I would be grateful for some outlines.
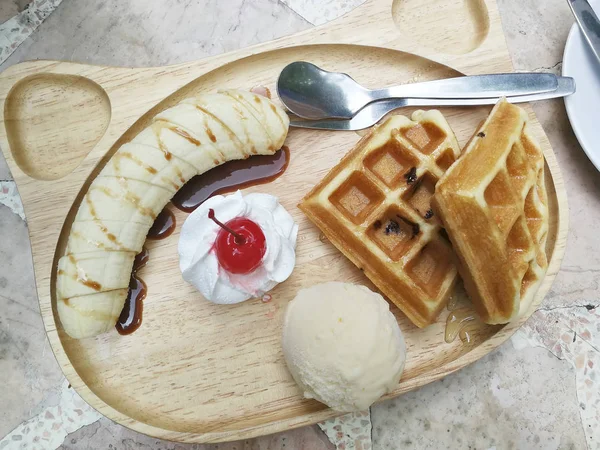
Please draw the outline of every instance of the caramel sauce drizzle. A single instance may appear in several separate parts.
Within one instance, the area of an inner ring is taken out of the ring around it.
[[[182,184],[183,184],[187,181],[186,180],[183,176],[183,174],[179,168],[177,166],[176,169],[176,173],[178,177]]]
[[[212,143],[216,143],[217,139],[209,125],[207,119],[208,116],[205,114],[201,114],[202,118],[204,127],[207,134]],[[212,146],[218,154],[219,158],[216,158],[212,161],[217,165],[222,163],[227,159],[221,149],[217,146]],[[197,110],[201,110],[197,106],[196,107]]]
[[[238,99],[240,103],[244,104],[245,106],[266,130],[266,127],[264,127],[264,123],[266,118],[265,112],[263,108],[257,109],[253,107],[251,102],[250,102],[245,98],[241,95],[238,95]],[[254,95],[254,103],[262,104],[260,98],[256,95]]]
[[[109,241],[113,242],[119,251],[133,251],[124,245],[114,234],[110,233],[108,229],[101,219],[98,218],[95,208],[88,192],[85,197],[86,203],[93,221],[97,224],[98,228],[103,232]],[[138,203],[140,199],[133,198],[129,198],[125,195],[125,199],[133,203],[140,212],[144,214],[150,211],[150,217],[156,218],[154,213],[148,208],[141,208]],[[112,198],[116,198],[117,196],[114,192],[104,187],[95,187],[92,189],[97,189],[101,191],[106,195]],[[102,242],[89,240],[87,241],[99,248],[107,248]],[[76,232],[73,232],[75,236],[82,237],[80,233]],[[122,185],[124,183],[120,180]]]
[[[162,128],[162,127],[156,120],[152,125],[152,131],[154,132],[159,148],[163,153],[164,156],[167,161],[171,160],[172,156],[172,155],[164,144],[162,140],[160,135]]]
[[[277,112],[275,105],[271,104],[270,103],[270,107],[274,114],[276,116],[280,123],[283,128],[286,128],[287,126],[284,122],[283,120]]]
[[[95,281],[91,280],[79,280],[82,284],[93,289],[97,291],[100,291],[102,287],[101,284]]]
[[[234,103],[233,102],[232,107],[236,112],[241,119],[247,120],[248,118],[245,112],[239,107],[239,103],[243,103],[240,101],[238,101],[238,104]],[[229,94],[227,95],[231,97]]]
[[[216,136],[214,135],[212,129],[207,125],[205,125],[205,130],[210,139],[214,144],[217,140]]]
[[[234,96],[230,93],[227,94],[236,100],[246,108],[257,120],[265,130],[268,136],[269,135],[268,131],[263,124],[266,119],[266,114],[263,108],[257,109],[241,94]],[[250,91],[258,95],[253,95],[253,99],[255,103],[262,104],[262,102],[259,96],[261,95],[270,99],[271,95],[270,91],[267,87],[261,86],[257,86],[253,88]],[[276,148],[271,141],[269,146],[269,150],[273,150]],[[277,115],[278,119],[281,118]]]
[[[173,181],[168,179],[167,177],[161,177],[161,181],[165,182],[166,184],[170,184],[174,189],[176,192],[180,187],[180,185],[179,185]]]
[[[82,278],[79,274],[79,268],[77,260],[73,254],[68,254],[69,259],[75,268],[75,272],[73,275],[73,279],[82,284],[96,291],[100,291],[102,289],[102,285],[98,282],[93,280],[88,279],[84,273],[85,278]],[[67,304],[69,299],[63,299]]]
[[[117,152],[115,155],[118,161],[119,158],[126,158],[132,161],[144,169],[151,174],[156,174],[157,170],[153,167],[145,163],[135,156],[128,152]],[[118,162],[115,162],[116,170],[118,172],[120,172],[120,169],[118,165]]]
[[[104,224],[97,216],[95,208],[88,193],[85,197],[86,202],[91,215],[93,220],[97,224],[100,229],[107,237],[110,241],[115,243],[119,248],[120,250],[127,251],[129,250],[111,233],[108,232],[108,228]],[[97,243],[98,248],[106,248],[103,244]]]
[[[184,129],[164,119],[155,119],[154,123],[159,129],[165,128],[169,130],[182,137],[194,145],[199,146],[201,145],[201,142]]]
[[[244,107],[244,108],[259,124],[269,138],[270,142],[268,148],[270,150],[275,150],[275,146],[271,139],[270,133],[264,123],[266,116],[265,112],[261,108],[260,113],[247,101],[245,97],[240,94],[236,95],[235,96],[228,92],[227,95]],[[234,108],[242,118],[246,119],[246,115],[238,106],[234,104]],[[270,91],[265,87],[260,86],[253,88],[252,93],[256,89],[264,89],[270,99]],[[247,140],[248,144],[251,144],[250,138],[245,123],[241,122],[246,132]],[[251,151],[254,155],[258,153],[254,145],[252,145]],[[260,98],[256,95],[254,95],[254,100],[261,104]],[[282,119],[277,115],[278,119]]]
[[[223,127],[232,141],[236,143],[239,150],[244,154],[244,145],[230,128],[219,118],[201,106],[196,104],[193,105],[200,111],[209,116]]]
[[[258,85],[252,88],[250,91],[256,94],[261,95],[269,99],[272,99],[271,93],[268,87]],[[282,118],[277,114],[277,110],[275,106],[271,102],[270,109],[274,112],[282,127],[285,128],[286,126],[284,123]],[[255,102],[260,103],[262,102],[259,96],[255,96],[254,99]]]
[[[232,107],[236,112],[241,119],[239,122],[242,126],[244,130],[244,133],[246,144],[244,147],[251,147],[250,153],[254,155],[258,153],[255,146],[250,137],[248,130],[247,124],[248,118],[245,113],[240,107],[241,102],[238,101],[237,103],[233,103]]]
[[[250,89],[250,92],[260,95],[269,99],[271,99],[271,92],[269,88],[265,86],[259,85]],[[260,98],[259,97],[255,95],[255,101],[259,103],[261,102]]]
[[[121,196],[105,186],[100,186],[94,188],[104,193],[105,195],[114,199],[122,198],[136,207],[137,210],[143,215],[151,217],[153,221],[156,217],[156,215],[150,207],[144,207],[139,204],[141,199],[130,191],[127,186],[127,180],[123,178],[117,178],[119,182],[123,187],[126,192],[124,196]]]
[[[193,137],[188,133],[184,130],[176,126],[172,125],[173,126],[166,127],[177,134],[187,140],[191,143],[197,146],[201,146],[201,142]]]
[[[112,242],[117,243],[117,239],[115,235],[109,232],[107,227],[103,225],[101,228],[101,229],[106,235],[108,239]],[[125,247],[120,243],[119,243],[120,247]]]
[[[66,305],[73,309],[77,311],[79,315],[86,317],[90,317],[96,320],[101,321],[107,321],[114,320],[115,317],[113,315],[105,313],[98,311],[94,311],[85,309],[81,309],[76,306],[78,305],[72,305],[70,302],[70,298],[64,298],[63,301]]]
[[[97,216],[95,208],[88,192],[85,197],[90,213],[94,219],[97,219]]]

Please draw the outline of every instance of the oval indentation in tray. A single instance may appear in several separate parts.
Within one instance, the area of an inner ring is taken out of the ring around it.
[[[25,78],[15,85],[8,95],[4,111],[7,135],[14,160],[21,170],[31,177],[41,180],[54,180],[64,177],[74,170],[102,137],[107,129],[111,116],[110,101],[105,91],[96,83],[82,76],[42,73]]]
[[[437,2],[433,0],[395,0],[392,7],[392,16],[397,27],[406,37],[421,36],[415,39],[419,44],[442,53],[457,54],[469,53],[479,47],[486,37],[489,30],[489,18],[487,8],[483,0],[447,0],[443,2]],[[424,29],[431,30],[426,35],[422,33],[416,33],[415,29]],[[457,23],[462,24],[457,32]],[[426,41],[422,38],[427,35]]]

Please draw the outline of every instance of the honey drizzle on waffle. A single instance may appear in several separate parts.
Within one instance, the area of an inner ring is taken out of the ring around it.
[[[331,242],[368,276],[383,293],[393,302],[418,326],[426,326],[434,320],[444,307],[456,279],[456,272],[449,243],[441,234],[441,225],[429,206],[436,182],[461,153],[454,135],[440,111],[416,111],[411,120],[397,114],[376,127],[356,145],[305,198],[299,206]]]
[[[481,323],[472,309],[468,308],[460,308],[450,312],[446,321],[445,336],[445,341],[449,343],[453,342],[458,335],[463,343],[468,344],[472,342],[472,333],[479,329],[481,325]]]
[[[444,336],[445,342],[449,344],[454,342],[458,336],[463,346],[476,346],[480,344],[490,336],[496,333],[503,326],[493,325],[489,325],[483,322],[476,312],[464,288],[462,281],[459,281],[456,286],[448,302],[447,307],[449,313],[446,320]]]

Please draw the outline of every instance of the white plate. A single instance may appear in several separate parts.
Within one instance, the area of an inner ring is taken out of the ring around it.
[[[563,75],[575,78],[577,92],[565,98],[566,109],[571,125],[580,144],[596,168],[600,171],[600,122],[599,118],[600,100],[600,62],[595,58],[577,24],[575,23],[570,31],[565,48],[562,71]],[[598,15],[600,15],[600,0],[590,0],[590,4]]]

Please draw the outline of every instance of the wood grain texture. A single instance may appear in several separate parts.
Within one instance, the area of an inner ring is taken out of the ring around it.
[[[62,254],[72,218],[89,183],[119,146],[143,129],[153,115],[190,95],[225,88],[249,89],[256,85],[267,85],[273,93],[278,72],[289,62],[306,59],[330,70],[349,72],[358,82],[371,87],[427,80],[459,75],[512,71],[495,0],[395,0],[371,0],[335,22],[276,41],[195,62],[160,68],[113,68],[52,61],[25,62],[12,67],[0,75],[0,144],[18,186],[28,221],[40,307],[51,345],[68,380],[86,401],[108,417],[132,429],[164,439],[191,442],[212,442],[247,438],[314,423],[336,415],[325,406],[302,398],[284,363],[279,341],[284,308],[300,288],[332,279],[370,285],[364,276],[330,244],[319,239],[320,234],[295,206],[359,139],[357,133],[291,130],[287,141],[292,153],[289,169],[275,182],[248,190],[276,194],[299,225],[297,266],[290,279],[273,290],[273,301],[265,304],[257,300],[229,306],[211,305],[181,279],[177,255],[178,233],[187,215],[176,210],[177,229],[166,241],[149,241],[150,261],[140,273],[150,291],[144,303],[144,322],[138,331],[124,338],[115,332],[82,341],[71,340],[61,329],[56,312],[54,290],[57,260]],[[480,358],[502,343],[526,320],[526,316],[504,327],[488,327],[478,332],[470,345],[444,343],[445,311],[434,325],[420,331],[392,306],[407,340],[408,358],[402,382],[388,398],[434,381]],[[568,225],[566,193],[553,151],[531,109],[527,107],[533,129],[545,154],[551,223],[548,239],[549,270],[529,314],[539,305],[558,271],[564,251]],[[441,109],[463,146],[491,107]],[[463,17],[449,26],[449,13]]]

